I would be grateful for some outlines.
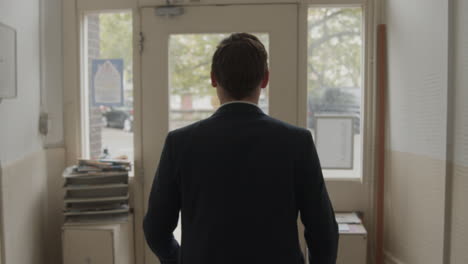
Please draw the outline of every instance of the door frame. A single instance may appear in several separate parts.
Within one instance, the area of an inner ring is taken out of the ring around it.
[[[170,18],[156,16],[153,7],[142,8],[141,15],[142,32],[145,39],[141,62],[142,90],[144,94],[143,102],[143,165],[145,169],[144,184],[145,193],[144,200],[147,200],[165,138],[169,130],[169,100],[170,96],[168,88],[169,84],[169,39],[172,34],[227,33],[241,31],[268,33],[270,40],[270,68],[269,105],[269,114],[290,123],[297,123],[296,101],[297,97],[297,79],[295,67],[297,67],[297,5],[292,4],[269,5],[189,6],[183,16]],[[153,255],[147,251],[145,260],[152,259]],[[222,19],[230,22],[225,24],[216,23]],[[304,251],[305,240],[301,239],[301,246]],[[284,16],[286,19],[278,20],[278,16]],[[239,20],[239,14],[243,15],[243,19]],[[285,75],[281,75],[281,73],[290,71]],[[258,19],[260,13],[263,19]],[[284,105],[288,107],[280,107]]]
[[[66,165],[69,166],[75,163],[77,158],[82,156],[81,148],[82,144],[81,125],[81,75],[80,71],[81,57],[82,18],[85,12],[112,10],[132,10],[133,18],[133,43],[134,47],[133,56],[134,84],[134,136],[135,176],[131,180],[132,203],[135,209],[135,251],[136,263],[140,264],[144,263],[144,254],[141,249],[146,246],[141,226],[137,224],[143,220],[143,190],[144,170],[142,162],[142,123],[141,57],[138,47],[140,41],[141,21],[140,8],[166,4],[166,0],[62,0],[62,27],[63,63],[64,67],[63,76],[64,133],[66,153]],[[363,137],[367,138],[363,143],[363,159],[367,161],[362,168],[363,177],[361,181],[326,180],[328,187],[336,190],[351,188],[357,192],[364,190],[366,195],[354,202],[339,201],[340,207],[357,208],[366,212],[364,220],[369,233],[369,256],[373,255],[374,228],[375,224],[374,215],[374,200],[376,184],[374,177],[376,169],[374,156],[376,147],[375,136],[376,125],[375,104],[375,67],[374,63],[375,51],[375,40],[374,31],[375,25],[383,21],[383,10],[384,6],[381,0],[204,0],[203,3],[189,4],[183,6],[220,4],[224,5],[261,4],[296,4],[298,9],[298,49],[297,86],[298,92],[297,120],[296,124],[305,127],[305,107],[306,103],[304,94],[307,90],[306,73],[307,60],[300,54],[307,54],[307,26],[302,22],[307,20],[307,8],[312,5],[334,5],[359,4],[364,7],[365,15],[365,66],[365,102],[363,112],[368,112],[362,117],[365,124]]]

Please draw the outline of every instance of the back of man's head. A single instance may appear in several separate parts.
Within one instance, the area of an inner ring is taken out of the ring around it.
[[[217,82],[232,99],[239,100],[249,97],[262,82],[268,69],[267,56],[267,52],[264,46],[256,36],[246,33],[234,33],[222,41],[218,46],[216,51],[213,56],[212,63],[212,70]]]

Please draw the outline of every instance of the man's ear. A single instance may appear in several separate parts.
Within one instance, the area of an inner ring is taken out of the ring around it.
[[[210,76],[211,78],[211,85],[216,88],[218,85],[216,79],[216,78],[213,72],[212,71]]]
[[[269,82],[269,70],[267,70],[264,75],[264,77],[261,83],[261,88],[266,88]]]

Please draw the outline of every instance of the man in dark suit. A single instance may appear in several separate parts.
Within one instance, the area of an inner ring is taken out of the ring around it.
[[[217,48],[212,61],[212,84],[216,89],[222,105],[211,117],[188,126],[171,132],[167,136],[149,199],[148,211],[144,220],[144,231],[148,244],[163,264],[304,264],[304,257],[300,249],[297,222],[298,212],[305,227],[304,235],[310,252],[309,264],[330,264],[336,262],[338,242],[338,230],[332,206],[326,189],[318,156],[309,131],[269,117],[257,105],[261,90],[267,86],[269,78],[266,49],[255,36],[238,32],[223,40]],[[181,245],[174,239],[173,232],[178,222],[180,209],[182,217],[182,241]]]

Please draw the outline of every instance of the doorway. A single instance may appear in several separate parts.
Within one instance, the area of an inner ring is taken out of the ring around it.
[[[348,122],[345,130],[352,142],[352,148],[346,148],[347,167],[330,166],[323,171],[331,199],[336,211],[361,211],[369,223],[372,218],[369,189],[372,184],[372,119],[372,75],[366,74],[371,69],[372,39],[367,6],[358,4],[325,6],[321,5],[298,4],[184,5],[182,15],[159,15],[156,6],[140,6],[136,3],[119,5],[109,0],[101,0],[94,2],[82,2],[76,7],[85,27],[79,39],[85,42],[81,47],[81,71],[73,69],[74,57],[67,64],[67,83],[76,84],[75,73],[80,72],[82,87],[66,86],[67,109],[67,160],[70,165],[79,157],[108,152],[112,157],[124,155],[135,162],[134,176],[131,180],[135,221],[136,257],[137,263],[154,263],[155,257],[146,247],[141,228],[142,217],[146,209],[148,197],[164,141],[168,132],[209,116],[220,106],[209,80],[211,57],[219,41],[233,32],[249,32],[259,37],[268,49],[271,74],[270,85],[261,96],[260,107],[271,116],[295,125],[308,128],[315,136],[317,113],[322,117],[331,111],[336,115],[352,116],[352,122]],[[90,97],[89,77],[93,72],[89,54],[93,47],[87,43],[93,43],[94,26],[98,26],[101,33],[119,28],[118,32],[130,36],[124,41],[109,38],[112,44],[105,47],[118,47],[132,52],[128,58],[113,50],[105,50],[91,59],[101,64],[101,59],[122,57],[123,63],[111,61],[116,69],[121,65],[134,67],[128,69],[123,66],[123,92],[117,98],[121,108],[127,107],[132,111],[119,111],[132,119],[134,106],[136,117],[129,130],[122,117],[115,125],[109,110],[121,110],[114,106],[94,109],[103,111],[109,119],[93,118],[83,119],[91,110],[94,98]],[[102,144],[98,146],[92,142],[92,121],[102,127]],[[74,54],[77,40],[65,38],[65,54]],[[68,28],[72,31],[75,20],[67,15]],[[305,242],[301,234],[301,246],[305,251]],[[302,235],[302,224],[299,220],[298,226]],[[75,100],[79,93],[81,100]],[[175,236],[181,236],[178,229]]]
[[[297,14],[297,5],[241,5],[219,6],[196,6],[184,7],[183,14],[176,16],[164,16],[158,15],[155,8],[141,8],[141,26],[144,39],[141,56],[142,92],[142,152],[144,172],[144,209],[147,209],[147,201],[166,135],[172,130],[210,116],[219,106],[215,91],[210,85],[210,76],[211,58],[219,42],[225,37],[234,32],[248,32],[254,34],[262,40],[268,50],[271,77],[269,86],[261,96],[259,106],[273,117],[293,124],[297,124]],[[157,263],[154,254],[147,247],[145,254],[145,263]],[[175,233],[176,239],[180,240],[180,224]],[[304,250],[304,243],[300,245]]]

